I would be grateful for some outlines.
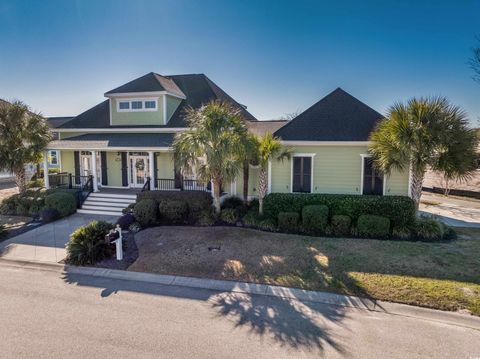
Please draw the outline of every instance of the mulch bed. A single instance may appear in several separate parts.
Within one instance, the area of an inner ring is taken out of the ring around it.
[[[123,248],[124,246],[123,255],[123,261],[118,261],[115,256],[115,255],[110,258],[102,260],[94,266],[102,268],[113,269],[126,270],[131,264],[135,262],[138,257],[138,249],[134,239],[135,235],[131,232],[123,231]]]

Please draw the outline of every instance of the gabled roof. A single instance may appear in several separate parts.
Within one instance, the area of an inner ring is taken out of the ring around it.
[[[153,72],[147,74],[131,81],[123,85],[116,88],[105,93],[105,95],[118,94],[124,93],[147,92],[152,92],[165,91],[172,94],[183,98],[185,95],[171,79],[165,77],[160,75]]]
[[[249,121],[257,121],[257,119],[247,111],[245,107],[238,103],[204,74],[194,74],[182,75],[162,76],[151,73],[106,93],[106,94],[113,93],[118,90],[128,92],[141,92],[154,91],[154,89],[160,87],[145,87],[145,84],[152,83],[152,79],[158,83],[153,86],[163,86],[156,80],[157,76],[167,80],[175,86],[185,97],[181,102],[177,109],[171,117],[167,125],[159,126],[110,126],[110,117],[109,100],[106,100],[75,117],[66,123],[60,126],[60,128],[109,128],[148,127],[163,128],[186,127],[184,116],[187,107],[198,108],[212,100],[219,100],[228,102],[240,110],[243,117]],[[136,84],[130,86],[134,81]],[[174,88],[171,86],[169,92]]]
[[[68,116],[66,117],[48,117],[47,120],[48,125],[52,128],[56,128],[71,120],[74,117],[72,116]]]
[[[338,88],[319,101],[278,130],[275,135],[287,141],[367,141],[370,134],[379,120],[383,119],[382,115],[354,97],[340,88]]]

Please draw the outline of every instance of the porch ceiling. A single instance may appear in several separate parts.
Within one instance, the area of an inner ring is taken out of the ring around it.
[[[96,133],[92,134],[85,134],[61,140],[56,140],[49,143],[48,149],[110,149],[114,150],[124,148],[151,148],[166,149],[171,147],[175,134],[173,133]]]

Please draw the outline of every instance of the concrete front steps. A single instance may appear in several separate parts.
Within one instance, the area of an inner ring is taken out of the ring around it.
[[[90,194],[85,201],[80,209],[77,210],[77,213],[92,214],[104,215],[121,216],[122,214],[122,209],[126,208],[130,204],[136,202],[136,195],[128,194],[114,194],[108,193],[96,192]]]

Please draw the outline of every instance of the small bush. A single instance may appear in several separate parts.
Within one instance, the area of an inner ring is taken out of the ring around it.
[[[134,209],[134,217],[142,227],[147,227],[153,225],[157,223],[158,209],[158,205],[156,201],[152,199],[147,199],[139,201],[135,206]]]
[[[415,226],[415,234],[418,239],[425,241],[437,241],[443,239],[445,233],[445,229],[444,225],[440,222],[434,219],[422,217],[417,219]]]
[[[135,206],[135,203],[130,203],[132,204],[129,204],[126,208],[122,209],[122,213],[125,214],[133,214],[133,210]]]
[[[328,216],[329,210],[327,206],[323,205],[309,205],[302,208],[302,223],[304,231],[311,234],[324,234],[328,223]]]
[[[222,210],[227,209],[235,209],[239,215],[239,216],[243,216],[247,211],[248,210],[248,206],[244,203],[242,199],[241,199],[237,197],[233,196],[227,198],[223,201],[222,206],[221,205]]]
[[[220,217],[221,221],[222,221],[229,224],[234,224],[237,222],[239,214],[237,209],[235,208],[226,208],[221,211]]]
[[[281,231],[291,232],[295,232],[298,231],[299,215],[299,213],[295,212],[282,212],[278,214],[278,226]]]
[[[64,217],[70,215],[76,211],[76,201],[74,197],[70,194],[65,192],[56,192],[50,194],[45,197],[45,206],[48,208],[52,208],[56,209],[59,213],[60,217]]]
[[[197,225],[202,226],[213,226],[216,222],[216,217],[212,210],[205,210],[200,213],[197,219]]]
[[[60,218],[60,214],[57,209],[53,208],[46,208],[41,211],[40,216],[43,223],[49,223],[54,221]]]
[[[6,229],[4,224],[0,224],[0,239],[3,239],[7,237],[8,233]]]
[[[275,222],[272,220],[268,218],[264,218],[259,221],[257,225],[257,228],[267,231],[277,231],[277,227]]]
[[[402,240],[407,240],[411,239],[412,235],[412,231],[411,230],[409,227],[394,227],[392,231],[392,236],[397,239]]]
[[[347,236],[351,234],[351,222],[352,222],[350,217],[346,215],[333,215],[331,221],[331,230],[333,235],[338,236]]]
[[[363,236],[373,238],[383,238],[388,236],[390,231],[390,220],[385,217],[374,215],[361,215],[358,220],[357,225],[357,232],[359,236]]]
[[[185,201],[177,200],[164,200],[159,203],[159,214],[161,219],[163,223],[168,224],[182,224],[187,222],[188,210],[188,206]]]
[[[210,210],[212,206],[212,198],[211,194],[207,192],[197,191],[168,191],[154,190],[152,191],[148,191],[142,192],[137,194],[137,202],[146,199],[153,199],[159,203],[165,200],[172,200],[183,201],[187,203],[189,210],[189,214],[193,219],[197,218],[200,213],[205,210]]]
[[[130,225],[135,222],[135,218],[133,214],[129,213],[123,215],[117,220],[116,224],[118,224],[122,230],[126,230],[129,229]]]
[[[92,221],[87,225],[79,228],[72,233],[69,241],[67,244],[67,254],[66,261],[71,264],[78,265],[92,265],[103,259],[112,255],[112,251],[105,241],[105,236],[114,226],[110,223],[102,221]]]
[[[276,231],[277,227],[275,222],[268,218],[263,217],[259,215],[258,210],[253,209],[246,213],[242,219],[244,225],[250,227],[268,231]]]

